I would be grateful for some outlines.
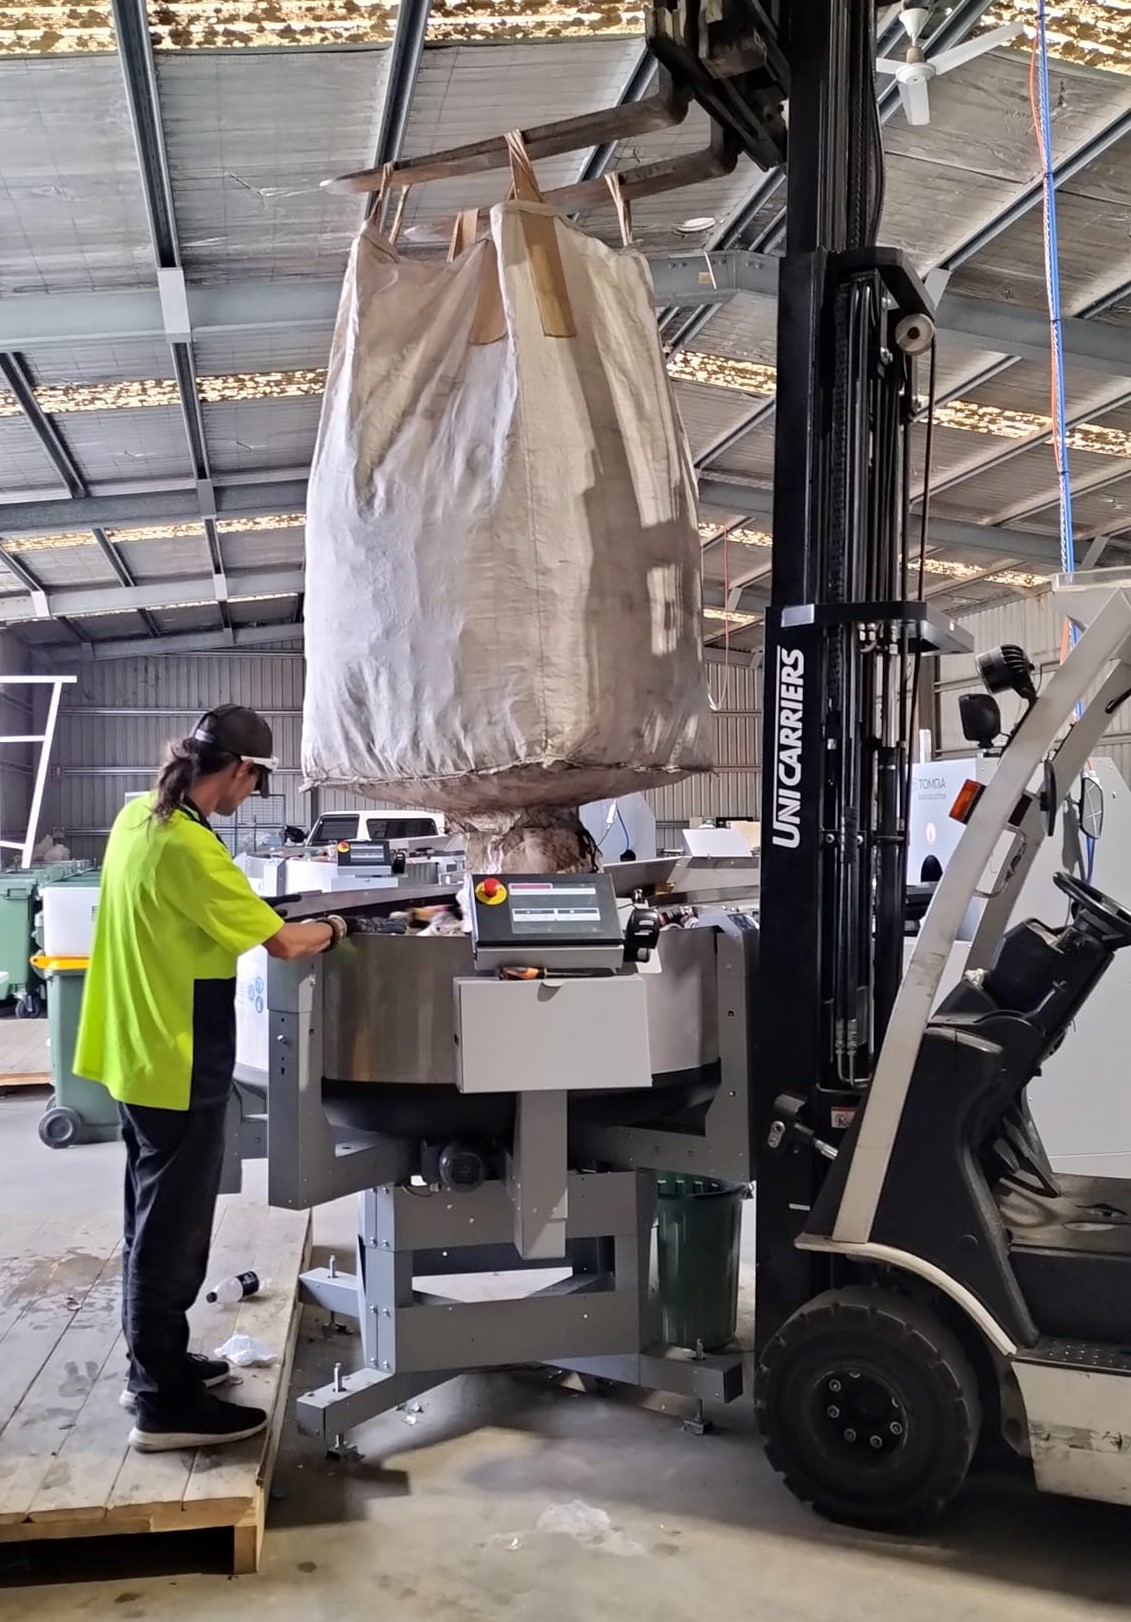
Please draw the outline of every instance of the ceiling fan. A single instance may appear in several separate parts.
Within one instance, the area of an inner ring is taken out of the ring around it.
[[[893,76],[897,81],[903,108],[908,122],[913,125],[927,125],[930,121],[929,83],[937,76],[948,72],[1008,42],[1025,31],[1021,21],[1002,25],[963,43],[928,57],[920,42],[930,16],[930,8],[926,6],[906,6],[900,10],[899,17],[910,43],[903,61],[887,57],[879,58],[876,65],[879,73]]]

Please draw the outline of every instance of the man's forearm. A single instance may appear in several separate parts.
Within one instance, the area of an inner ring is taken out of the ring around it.
[[[284,923],[281,929],[264,944],[269,955],[276,958],[291,960],[321,954],[334,945],[338,937],[338,932],[330,922],[323,920]]]

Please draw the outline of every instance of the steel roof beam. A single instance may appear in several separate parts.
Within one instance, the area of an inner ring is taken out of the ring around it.
[[[618,105],[623,106],[642,101],[651,93],[658,70],[658,63],[649,51],[645,50],[638,58],[618,100]],[[613,167],[613,161],[620,143],[614,141],[604,143],[591,149],[581,164],[578,174],[579,184],[599,178]]]
[[[1123,377],[1128,376],[1118,334],[1123,330],[1109,323],[1094,324],[1097,319],[1131,291],[1131,283],[1124,281],[1109,293],[1090,302],[1077,315],[1062,320],[1065,358],[1077,360],[1083,367]],[[1037,182],[945,259],[939,268],[949,274],[965,263],[1043,200],[1043,182]],[[1047,316],[1038,317],[1046,327],[1044,345],[1032,340],[1032,312],[1027,312],[1024,322],[1013,325],[1008,307],[998,307],[1001,313],[994,325],[1001,333],[1004,359],[993,375],[1001,375],[1022,359],[1046,362],[1048,355]],[[1058,188],[1131,132],[1131,110],[1126,111],[1066,158],[1054,169],[1054,185]],[[949,307],[957,305],[958,339],[964,312],[973,307],[976,322],[978,300],[948,297],[941,302]],[[962,480],[976,477],[1005,459],[994,454],[963,472]],[[948,392],[949,400],[982,382],[981,376],[967,380]],[[1113,346],[1117,352],[1114,364],[1107,363]]]
[[[42,619],[51,617],[47,597],[43,585],[33,573],[16,554],[0,549],[0,562],[28,593],[28,604],[31,612],[26,616]]]
[[[1027,188],[1004,209],[940,262],[940,268],[951,272],[965,264],[985,247],[1041,203],[1043,199],[1043,182],[1039,179]],[[1058,163],[1054,171],[1054,186],[1058,188],[1077,175],[1131,131],[1131,110],[1127,110]]]
[[[160,340],[167,337],[159,289],[139,289],[126,292],[15,295],[0,302],[0,352],[118,340]],[[341,292],[341,280],[235,283],[186,288],[187,324],[194,336],[224,339],[277,330],[293,331],[327,330],[334,324]],[[727,253],[678,252],[654,257],[650,261],[658,303],[677,298],[710,303],[726,301],[738,291],[776,297],[778,261],[772,257],[739,252]]]
[[[88,342],[164,338],[161,296],[155,289],[126,293],[19,295],[0,301],[0,352]],[[335,318],[340,289],[338,281],[233,284],[187,289],[188,322],[194,335],[224,338],[275,330],[328,330]],[[741,249],[708,254],[685,252],[653,257],[651,267],[658,304],[678,299],[709,305],[727,301],[737,293],[776,298],[779,260],[772,256]],[[1048,354],[1048,320],[1039,310],[945,293],[938,307],[940,337],[968,348],[1044,361]],[[1078,316],[1064,320],[1065,357],[1094,372],[1124,377],[1131,374],[1131,329]]]
[[[43,410],[36,397],[33,380],[23,357],[18,353],[0,353],[0,374],[18,403],[33,432],[72,496],[89,495],[88,485],[72,454],[52,420]]]
[[[85,616],[193,606],[203,603],[213,604],[211,575],[149,582],[130,586],[101,586],[63,587],[40,590],[46,601],[46,614],[38,613],[25,597],[0,598],[0,625],[13,625],[39,618],[81,618]],[[303,591],[303,569],[294,567],[283,570],[254,570],[228,576],[228,584],[232,599],[291,596]]]
[[[401,157],[424,48],[431,0],[401,0],[397,11],[379,128],[372,168],[379,169],[387,163],[394,163]],[[386,212],[390,199],[373,192],[367,199],[365,213],[368,219],[379,206]]]
[[[136,584],[135,580],[119,550],[100,527],[93,527],[91,532],[96,544],[115,576],[119,584],[125,587],[131,587]],[[148,612],[143,609],[138,611],[149,636],[155,637],[160,634],[159,629]]]
[[[141,489],[135,493],[80,498],[74,501],[50,500],[0,504],[0,536],[49,534],[81,527],[136,528],[171,522],[201,522],[195,488],[187,485],[177,488]],[[306,477],[250,483],[222,482],[214,486],[217,518],[263,516],[301,511],[306,503]]]
[[[301,644],[303,626],[290,623],[275,625],[236,626],[229,630],[177,632],[162,635],[155,644],[143,637],[88,640],[81,651],[82,660],[101,660],[236,651],[280,644],[291,646]],[[36,646],[37,657],[74,663],[77,651],[71,644],[53,643]]]
[[[138,160],[156,268],[163,334],[169,343],[193,475],[199,495],[199,515],[206,521],[214,516],[209,457],[191,340],[191,324],[176,223],[172,181],[165,144],[146,0],[111,0],[116,40]],[[214,578],[212,596],[218,603],[226,626],[228,622],[223,560],[217,549],[209,549]]]
[[[1038,562],[1050,567],[1055,564],[1059,555],[1057,538],[995,525],[981,525],[951,520],[932,515],[929,527],[929,538],[932,545],[947,550],[982,552],[991,558],[994,554]],[[702,506],[729,513],[742,513],[756,519],[773,520],[773,490],[711,475],[699,480],[699,497]],[[721,536],[707,543],[714,546]]]

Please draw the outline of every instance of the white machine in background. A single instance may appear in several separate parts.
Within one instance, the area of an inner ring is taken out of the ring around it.
[[[962,835],[963,825],[950,817],[950,810],[965,782],[969,780],[983,781],[994,764],[992,759],[981,757],[916,762],[912,767],[912,775],[908,843],[907,877],[910,884],[919,882],[925,860],[932,856],[945,868]]]
[[[656,819],[651,807],[643,794],[636,793],[595,801],[580,808],[581,821],[597,846],[605,865],[621,861],[625,850],[632,850],[635,860],[648,861],[657,857]]]
[[[95,869],[88,876],[81,875],[64,883],[46,883],[40,888],[39,903],[42,914],[42,939],[44,956],[50,959],[87,959],[91,953],[100,893],[100,875]]]
[[[1054,1169],[1067,1173],[1131,1177],[1131,1090],[1123,1085],[1121,1055],[1126,1042],[1126,1012],[1131,1003],[1131,959],[1119,954],[1082,1009],[1068,1041],[1050,1057],[1029,1090],[1030,1107]],[[1131,792],[1113,761],[1097,757],[1091,767],[1103,804],[1102,828],[1092,847],[1091,873],[1087,871],[1088,843],[1072,810],[1062,814],[1055,837],[1043,841],[1017,903],[1015,917],[1035,917],[1051,925],[1063,923],[1068,903],[1052,881],[1058,871],[1076,872],[1109,895],[1131,896]],[[944,869],[963,829],[947,812],[965,780],[987,781],[997,764],[993,757],[916,765],[909,835],[909,878],[917,878],[924,854],[936,853]],[[961,978],[984,902],[974,902],[949,959],[937,993],[940,1001]],[[1010,842],[1004,834],[985,880],[985,893],[992,892]],[[905,945],[905,963],[916,945],[911,938]],[[927,838],[927,824],[933,824],[934,838]]]

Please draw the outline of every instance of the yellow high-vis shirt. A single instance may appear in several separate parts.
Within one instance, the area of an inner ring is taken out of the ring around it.
[[[237,957],[278,933],[283,921],[254,891],[211,826],[191,808],[177,811],[162,825],[152,815],[152,795],[128,802],[116,819],[107,846],[74,1062],[76,1073],[101,1082],[120,1103],[178,1110],[223,1103],[229,1095],[235,1062],[235,993]]]

